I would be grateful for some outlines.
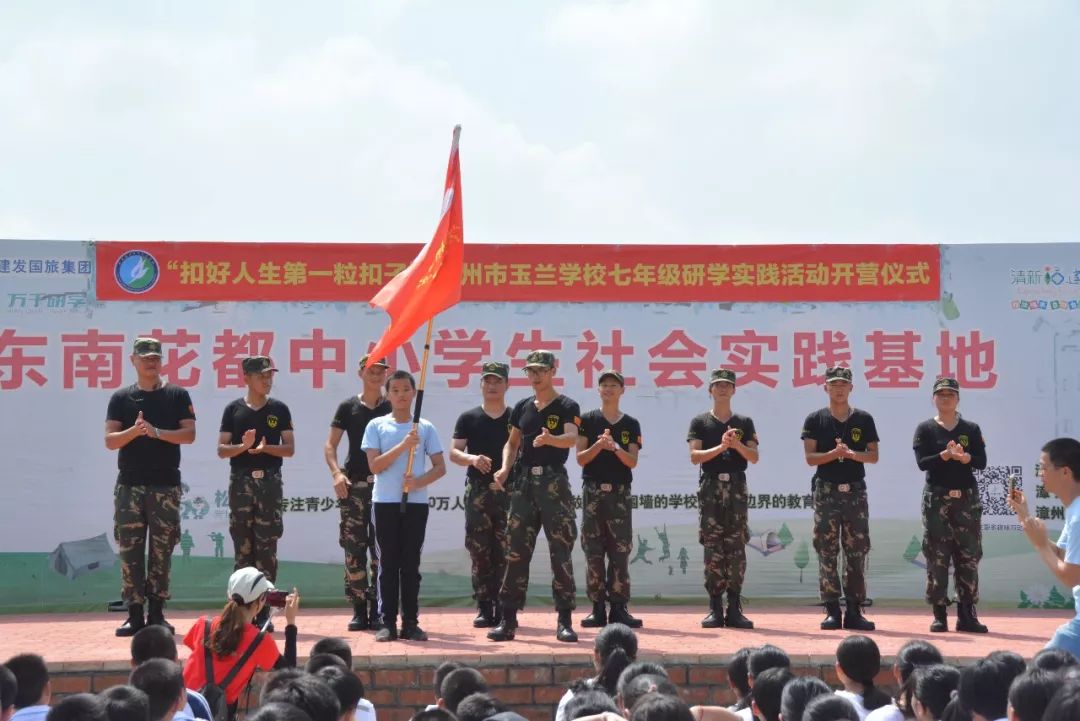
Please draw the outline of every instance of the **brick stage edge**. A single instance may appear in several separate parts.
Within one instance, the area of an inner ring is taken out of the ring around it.
[[[581,640],[575,644],[558,643],[554,638],[555,612],[549,608],[520,612],[517,639],[499,644],[486,640],[484,630],[471,628],[472,609],[422,609],[421,624],[432,638],[426,643],[407,642],[375,643],[372,632],[349,633],[344,630],[349,616],[343,608],[302,610],[299,620],[298,655],[302,665],[316,640],[328,635],[348,638],[353,649],[355,669],[377,711],[379,721],[404,721],[433,699],[432,673],[443,660],[456,660],[478,668],[486,675],[496,697],[532,721],[551,721],[554,705],[571,681],[592,674],[591,657],[596,630],[578,626],[588,609],[578,609],[573,620]],[[725,669],[729,657],[740,647],[773,643],[790,653],[796,673],[818,675],[835,687],[837,682],[833,668],[835,647],[848,631],[820,632],[821,611],[802,606],[745,609],[758,628],[752,631],[699,628],[705,607],[635,607],[631,610],[646,624],[639,632],[639,659],[660,661],[691,703],[728,703]],[[129,664],[129,640],[114,637],[114,628],[124,620],[120,613],[0,616],[0,661],[20,652],[41,652],[51,669],[54,698],[81,691],[97,691],[126,681]],[[1015,651],[1029,659],[1072,614],[1064,611],[981,610],[979,618],[991,628],[990,634],[929,634],[930,609],[892,609],[875,605],[866,615],[878,624],[873,636],[885,658],[880,685],[893,686],[888,672],[894,655],[904,642],[917,636],[936,644],[950,663],[963,665],[1000,648]],[[179,641],[200,613],[178,610],[167,615],[177,630],[181,660],[189,654]],[[955,622],[955,609],[950,608],[950,628]]]

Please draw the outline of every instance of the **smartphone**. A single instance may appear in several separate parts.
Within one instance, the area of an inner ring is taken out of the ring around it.
[[[267,592],[266,602],[268,606],[278,608],[285,608],[288,593],[283,590],[272,590]]]

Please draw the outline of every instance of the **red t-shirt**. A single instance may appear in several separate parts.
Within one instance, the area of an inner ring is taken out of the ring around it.
[[[253,675],[256,669],[271,670],[281,656],[272,637],[268,633],[263,638],[242,669],[225,689],[226,700],[231,704],[237,701],[243,689]],[[184,643],[192,652],[184,666],[183,675],[186,688],[201,689],[206,685],[205,654],[203,643],[205,626],[205,617],[199,617],[184,638]],[[242,638],[235,652],[225,657],[213,656],[213,670],[215,683],[219,684],[236,664],[258,634],[258,630],[249,624],[245,626]],[[220,621],[220,616],[212,621],[212,631],[217,628]]]

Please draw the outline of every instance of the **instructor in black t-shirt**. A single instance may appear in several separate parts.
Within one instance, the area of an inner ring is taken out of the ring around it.
[[[282,459],[294,455],[294,434],[290,410],[285,403],[269,396],[277,370],[268,356],[251,356],[242,360],[242,368],[247,391],[244,397],[234,400],[225,407],[219,431],[217,455],[230,461],[229,498],[229,530],[234,543],[235,569],[255,567],[272,582],[276,581],[278,541],[284,532],[281,505],[283,496]],[[262,628],[269,619],[270,607],[265,605],[253,621]]]
[[[807,464],[816,468],[812,483],[814,506],[813,544],[819,560],[819,585],[827,616],[820,629],[874,630],[875,625],[861,614],[861,604],[866,599],[865,569],[866,557],[870,550],[867,495],[865,479],[865,464],[877,462],[879,438],[873,418],[869,413],[851,406],[848,400],[852,390],[852,373],[849,368],[836,366],[826,369],[824,388],[830,404],[806,417],[801,435]],[[842,588],[838,569],[838,556],[842,546],[845,570]],[[841,619],[840,597],[846,597],[846,612]]]
[[[118,450],[118,475],[114,493],[114,536],[118,546],[122,578],[122,596],[128,605],[129,617],[116,631],[117,636],[130,637],[147,624],[160,625],[174,631],[163,616],[164,603],[168,598],[172,552],[180,539],[180,445],[193,443],[196,434],[194,409],[188,391],[161,381],[161,342],[154,338],[142,337],[135,340],[130,360],[137,373],[136,384],[116,391],[109,402],[105,427],[105,447],[110,450]],[[150,608],[144,619],[144,606],[147,602]]]

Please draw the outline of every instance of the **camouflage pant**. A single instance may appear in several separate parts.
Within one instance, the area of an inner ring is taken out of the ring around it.
[[[586,559],[586,585],[588,598],[594,602],[628,603],[630,596],[629,556],[633,548],[633,536],[630,499],[631,489],[630,484],[604,484],[594,481],[583,481],[583,511],[581,535],[581,543]],[[608,485],[610,490],[603,490],[603,485]],[[608,564],[605,569],[605,556]]]
[[[472,559],[472,584],[475,600],[481,602],[497,600],[506,567],[507,520],[510,496],[504,491],[499,491],[489,488],[489,477],[478,480],[470,479],[466,480],[465,507],[465,545]]]
[[[747,486],[744,474],[730,481],[718,481],[714,474],[702,474],[699,479],[699,542],[704,546],[704,566],[705,588],[711,596],[720,595],[729,590],[737,593],[741,591],[746,569],[745,545],[749,539]]]
[[[374,550],[371,546],[371,510],[373,483],[373,476],[350,475],[351,486],[347,497],[339,501],[340,516],[339,533],[339,543],[345,552],[344,586],[346,598],[353,603],[361,603],[367,601],[369,594],[369,579],[367,567],[370,557],[371,576],[375,577],[377,568]]]
[[[927,577],[926,598],[929,604],[945,604],[948,599],[948,574],[951,561],[954,571],[954,582],[957,599],[960,603],[978,603],[978,564],[982,557],[982,533],[981,524],[982,508],[977,489],[962,490],[958,498],[949,497],[947,490],[927,485],[923,491],[922,510],[924,523],[923,552],[926,562]]]
[[[819,480],[815,483],[813,545],[818,556],[820,593],[822,601],[837,601],[842,596],[860,603],[866,598],[865,571],[866,558],[871,548],[869,532],[867,492],[865,488],[853,487],[847,492],[840,491],[837,483]],[[844,575],[842,587],[838,570],[838,558],[842,546],[843,551]]]
[[[130,603],[144,604],[147,598],[168,599],[172,554],[181,537],[180,516],[181,490],[180,486],[132,486],[117,484],[114,490],[114,536],[118,547],[122,578],[122,598]],[[149,535],[149,557],[147,561],[146,547]]]
[[[271,582],[277,579],[277,541],[283,534],[283,522],[281,506],[283,493],[281,470],[265,470],[262,478],[254,478],[251,470],[233,470],[230,475],[229,490],[229,531],[234,544],[235,569],[254,566],[264,573]]]
[[[563,465],[539,467],[524,466],[517,471],[510,502],[507,567],[500,594],[500,601],[509,608],[522,609],[526,598],[529,578],[529,568],[539,530],[543,528],[548,543],[553,577],[552,582],[553,596],[557,610],[575,609],[575,586],[571,554],[577,535],[576,516],[567,473]]]

